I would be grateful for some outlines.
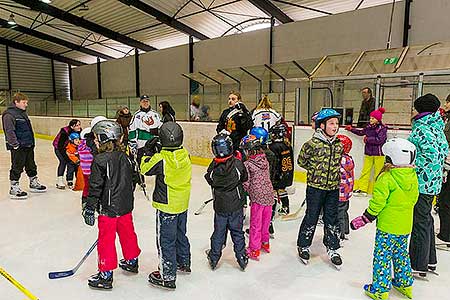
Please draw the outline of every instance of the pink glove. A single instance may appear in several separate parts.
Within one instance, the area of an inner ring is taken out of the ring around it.
[[[346,125],[345,128],[345,130],[350,131],[352,130],[352,126],[350,125]]]
[[[350,226],[352,230],[357,230],[362,227],[371,222],[365,215],[362,215],[355,218],[351,221]]]

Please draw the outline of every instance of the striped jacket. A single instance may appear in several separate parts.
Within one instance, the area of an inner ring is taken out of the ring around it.
[[[354,184],[354,170],[355,164],[353,158],[349,155],[344,153],[341,159],[341,167],[340,165],[341,178],[339,198],[339,201],[344,202],[348,201],[352,195]]]
[[[90,175],[91,171],[91,165],[93,160],[93,156],[91,152],[91,149],[87,146],[86,141],[87,140],[81,140],[80,144],[78,146],[78,152],[80,160],[80,164],[82,171],[84,175]]]

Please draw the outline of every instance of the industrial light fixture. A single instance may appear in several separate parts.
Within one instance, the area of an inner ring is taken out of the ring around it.
[[[46,4],[49,4],[53,1],[49,0],[39,0],[42,2]]]
[[[11,13],[9,18],[7,22],[9,25],[15,25],[17,24],[14,18],[14,15]]]

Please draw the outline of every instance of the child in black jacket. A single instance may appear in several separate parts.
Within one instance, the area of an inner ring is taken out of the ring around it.
[[[208,168],[205,178],[208,183],[212,188],[215,214],[214,217],[214,231],[211,237],[211,249],[207,251],[207,256],[211,269],[215,269],[222,253],[222,248],[226,239],[228,229],[234,244],[234,250],[237,261],[241,269],[245,270],[248,262],[248,258],[245,251],[245,239],[243,229],[243,223],[244,219],[243,208],[246,200],[242,183],[247,181],[247,172],[242,162],[233,156],[233,143],[230,137],[224,134],[219,134],[213,138],[211,145],[215,158],[211,163]]]

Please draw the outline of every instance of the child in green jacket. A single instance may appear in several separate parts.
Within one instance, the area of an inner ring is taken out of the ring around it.
[[[401,293],[411,299],[413,279],[411,265],[408,250],[408,238],[412,230],[414,205],[417,201],[419,193],[418,186],[418,179],[413,165],[416,154],[416,147],[409,141],[399,138],[395,138],[388,140],[381,149],[386,156],[386,163],[375,183],[373,197],[369,202],[369,206],[362,215],[352,220],[351,228],[355,230],[377,219],[377,227],[373,257],[373,279],[372,284],[366,284],[364,288],[366,295],[373,299],[388,299],[391,284]],[[393,264],[394,274],[393,280],[391,273],[391,264]]]

